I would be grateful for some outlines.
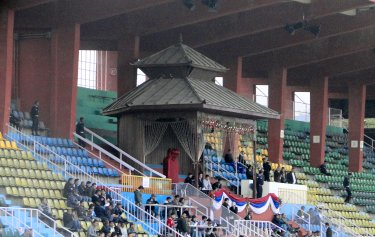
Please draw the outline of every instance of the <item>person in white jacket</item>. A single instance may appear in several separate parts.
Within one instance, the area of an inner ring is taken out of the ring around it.
[[[210,176],[208,175],[206,175],[204,180],[203,181],[203,186],[202,190],[205,194],[209,194],[210,192],[211,190],[212,192],[212,186],[210,180]]]

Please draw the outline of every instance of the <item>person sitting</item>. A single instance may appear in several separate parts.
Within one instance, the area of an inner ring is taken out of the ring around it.
[[[252,212],[253,211],[249,210],[244,218],[244,220],[252,220]]]
[[[210,192],[211,190],[212,192],[212,186],[210,180],[210,176],[208,175],[206,175],[204,180],[203,181],[203,186],[202,191],[206,194],[208,195]]]
[[[10,113],[10,116],[9,121],[10,125],[14,127],[19,131],[21,130],[20,125],[21,119],[16,117],[16,115],[15,117],[13,113],[14,112]]]
[[[99,225],[98,221],[94,219],[89,227],[88,226],[87,233],[87,237],[96,237],[98,236],[97,229]]]
[[[305,208],[304,206],[300,206],[302,207],[298,210],[297,215],[297,223],[301,224],[305,224],[307,223],[307,219],[308,219],[307,213],[305,213]]]
[[[234,163],[233,154],[232,156],[231,149],[228,149],[227,153],[225,154],[224,159],[226,163]]]
[[[42,213],[51,218],[53,217],[52,215],[50,205],[49,207],[48,202],[46,198],[43,198],[41,202],[38,207],[38,208]]]
[[[78,232],[81,229],[79,220],[78,219],[74,211],[73,213],[71,209],[67,209],[67,210],[63,215],[63,223],[65,227],[74,232]]]
[[[185,178],[184,183],[188,183],[192,185],[193,185],[195,180],[193,174],[192,173],[188,173],[187,177]]]
[[[129,223],[127,219],[126,220],[125,215],[123,215],[125,212],[124,208],[122,206],[121,202],[118,202],[113,210],[113,213],[117,215],[117,219],[116,222],[121,223]]]
[[[72,194],[74,191],[74,180],[73,178],[69,178],[69,179],[66,183],[63,190],[63,196],[66,198],[68,198],[70,194]]]
[[[226,208],[229,208],[229,198],[224,198],[224,202],[223,202],[222,206]]]
[[[326,166],[326,161],[324,161],[324,162],[319,168],[321,173],[328,176],[331,176],[331,173],[328,172]]]
[[[221,180],[219,177],[216,182],[212,184],[212,190],[215,190],[223,188],[222,187]]]
[[[106,218],[107,218],[106,211],[100,204],[99,202],[96,202],[94,208],[94,212],[96,217],[102,219],[102,220]]]
[[[100,231],[101,232],[105,234],[105,236],[106,236],[111,233],[111,228],[109,224],[109,220],[104,220],[103,222],[103,226]]]
[[[74,208],[78,208],[80,204],[81,198],[77,193],[76,191],[72,191],[74,192],[72,193],[68,196],[67,205],[69,207]]]

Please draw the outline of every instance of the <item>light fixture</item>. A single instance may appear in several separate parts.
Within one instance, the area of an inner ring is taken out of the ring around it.
[[[294,24],[287,24],[284,28],[289,34],[294,35],[296,31],[302,29],[311,33],[315,36],[317,37],[319,35],[321,26],[316,24],[313,24],[305,20],[301,21]]]
[[[211,12],[217,12],[218,4],[219,0],[202,0],[202,4],[207,6],[208,7],[208,11]]]
[[[195,5],[194,0],[183,0],[183,3],[185,7],[186,7],[191,11],[195,10]]]

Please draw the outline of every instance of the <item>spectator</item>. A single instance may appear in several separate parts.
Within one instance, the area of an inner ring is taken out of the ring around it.
[[[274,182],[281,182],[281,168],[279,165],[276,170],[274,172]]]
[[[141,190],[145,189],[144,188],[142,185],[138,187],[134,192],[134,196],[135,204],[138,206],[142,206],[142,195]]]
[[[156,208],[158,207],[154,206],[150,206],[146,205],[145,210],[151,214],[151,215],[155,216],[156,214]],[[146,204],[159,204],[159,203],[156,199],[156,195],[154,194],[153,193],[149,199],[147,199]]]
[[[224,201],[222,205],[223,206],[226,208],[229,208],[229,198],[224,198]]]
[[[94,203],[99,202],[101,205],[101,201],[99,196],[100,194],[100,190],[95,190],[94,194],[91,198],[91,201]]]
[[[121,202],[118,202],[114,209],[114,214],[116,214],[118,219],[117,221],[120,223],[128,223],[128,221],[125,217],[124,215],[123,217],[124,212],[125,212],[123,207],[122,206]]]
[[[291,171],[288,173],[286,177],[287,183],[292,184],[297,184],[297,179],[294,172],[294,167],[292,167]]]
[[[80,227],[80,223],[77,217],[75,212],[70,209],[67,209],[63,216],[63,223],[65,227],[74,232],[78,232],[81,228]]]
[[[228,149],[227,153],[225,154],[224,159],[226,163],[234,163],[233,154],[232,156],[231,149]]]
[[[42,213],[51,218],[52,218],[52,215],[50,205],[49,207],[48,202],[46,198],[43,198],[41,202],[38,207],[38,208]]]
[[[209,237],[218,237],[218,235],[219,237],[217,228],[213,228],[212,231],[208,236]]]
[[[298,210],[297,215],[297,222],[301,224],[306,224],[308,221],[308,217],[305,211],[305,207],[304,206],[300,206],[302,207]]]
[[[99,202],[96,202],[94,208],[94,212],[96,217],[102,219],[102,220],[106,218],[107,218],[105,209],[101,206]]]
[[[191,218],[191,220],[189,226],[191,227],[190,230],[190,236],[193,237],[197,237],[198,235],[198,231],[196,225],[197,227],[198,223],[197,219],[195,215],[194,214]]]
[[[88,227],[87,232],[87,237],[95,237],[99,236],[97,234],[98,223],[99,224],[97,220],[93,220],[91,225]]]
[[[201,226],[200,227],[200,228],[198,227],[198,233],[198,237],[204,237],[205,235],[205,229],[203,228],[201,228],[207,226],[207,219],[209,219],[205,216],[202,216],[202,217],[201,221],[198,222],[198,226]]]
[[[285,169],[286,168],[282,167],[280,173],[280,182],[282,183],[286,183],[286,178]]]
[[[38,130],[39,128],[39,101],[35,101],[31,109],[30,116],[31,114],[32,124],[32,128],[31,126],[32,134],[32,135],[39,136]]]
[[[111,233],[111,228],[109,224],[109,220],[104,220],[103,222],[103,226],[100,231],[106,235],[106,236]]]
[[[326,166],[326,161],[324,161],[324,162],[319,168],[321,173],[328,176],[331,176],[331,173],[328,172]]]
[[[352,195],[350,187],[350,178],[352,175],[352,174],[350,171],[347,176],[345,176],[343,183],[344,188],[347,194],[347,196],[345,200],[345,203],[350,203],[350,201],[352,197]]]
[[[103,207],[106,203],[106,195],[104,190],[99,190],[98,195],[99,193],[99,197],[100,203]]]
[[[268,182],[270,181],[270,175],[271,167],[268,161],[267,162],[265,158],[263,158],[263,166],[264,176],[264,180]]]
[[[202,190],[203,188],[203,182],[204,180],[203,173],[199,173],[198,180],[198,186],[199,190]]]
[[[84,119],[85,118],[81,117],[80,118],[76,125],[76,133],[83,138],[85,138],[85,130]],[[81,147],[85,147],[85,143],[82,139],[78,139],[78,143]]]
[[[121,237],[128,237],[127,229],[124,223],[121,222],[119,225],[119,228],[121,232]]]
[[[96,183],[92,183],[92,185],[90,181],[89,180],[86,184],[87,188],[87,191],[86,192],[88,197],[92,197],[95,193],[96,189]]]
[[[192,185],[193,185],[195,180],[194,181],[194,177],[192,173],[188,173],[187,177],[185,178],[184,183],[188,183]]]
[[[232,206],[230,207],[230,211],[231,211],[235,214],[239,213],[238,212],[238,207],[237,207],[235,202],[232,202]]]
[[[252,211],[250,210],[249,209],[245,217],[244,216],[244,220],[252,220]]]
[[[241,151],[238,158],[238,162],[242,163],[243,165],[245,162],[245,156],[244,151]]]
[[[135,228],[135,224],[133,223],[131,223],[130,226],[127,231],[128,233],[128,235],[129,237],[133,234],[134,237],[136,233]]]
[[[212,190],[215,190],[223,188],[222,187],[221,180],[219,177],[216,182],[213,184],[212,185]]]
[[[32,228],[29,228],[25,229],[25,230],[21,237],[33,237],[33,235]]]
[[[78,207],[80,204],[81,198],[77,193],[75,190],[74,192],[69,195],[68,198],[67,202],[67,206],[73,208],[78,208]]]
[[[69,178],[64,187],[63,192],[63,196],[66,198],[68,198],[70,194],[72,194],[74,190],[74,180],[73,178]]]
[[[86,189],[87,191],[86,186],[86,184],[83,180],[77,188],[78,194],[82,196],[86,196]]]
[[[208,218],[207,221],[207,227],[205,231],[206,232],[206,236],[208,236],[213,232],[213,228],[214,226],[211,219]]]
[[[212,186],[210,180],[210,176],[208,175],[206,175],[204,180],[203,181],[203,186],[202,191],[206,194],[208,195],[210,192],[211,190],[212,192]]]
[[[326,237],[332,237],[333,235],[332,230],[329,223],[327,223],[329,222],[325,223],[326,231]]]
[[[77,191],[78,194],[79,179],[74,179],[74,191]]]
[[[188,231],[187,216],[186,213],[182,213],[182,216],[177,220],[177,224],[176,229],[180,234],[185,235],[189,232]]]
[[[167,219],[167,223],[166,221],[167,226],[173,229],[177,226],[176,225],[174,221],[176,218],[176,216],[173,212]]]
[[[12,111],[10,114],[10,116],[9,121],[10,125],[14,127],[19,131],[21,131],[20,124],[21,120],[15,116],[14,115]]]
[[[253,167],[250,165],[249,164],[246,170],[246,178],[250,180],[253,180]]]
[[[263,170],[260,170],[258,176],[257,174],[256,186],[256,190],[257,198],[261,198],[263,193],[263,187],[262,187],[264,183],[263,178]]]

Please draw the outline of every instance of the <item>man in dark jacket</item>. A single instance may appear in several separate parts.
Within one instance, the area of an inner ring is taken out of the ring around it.
[[[333,235],[332,234],[332,230],[329,224],[330,223],[326,223],[325,225],[327,229],[326,230],[326,237],[332,237]]]
[[[185,235],[188,231],[187,217],[185,212],[184,212],[181,217],[177,220],[177,226],[176,228],[179,233],[183,235]]]
[[[30,116],[31,114],[32,124],[32,128],[31,126],[32,134],[32,135],[39,136],[38,132],[39,126],[39,101],[35,101],[31,109]]]
[[[142,185],[138,187],[134,192],[134,196],[135,204],[139,206],[143,205],[142,204],[142,195],[141,190],[145,189],[144,188]]]
[[[234,163],[233,154],[232,156],[231,149],[228,149],[227,153],[225,154],[224,159],[226,163]]]
[[[349,171],[348,176],[345,176],[343,183],[344,188],[347,193],[347,196],[345,200],[345,203],[349,203],[352,197],[352,195],[350,187],[350,178],[352,175],[351,171],[350,173]]]
[[[294,173],[294,169],[292,166],[292,170],[288,173],[286,177],[287,183],[292,184],[297,184],[297,179]]]
[[[331,176],[331,173],[328,172],[326,166],[326,161],[324,161],[324,162],[319,168],[321,173],[328,176]]]
[[[192,173],[188,173],[187,177],[185,178],[184,183],[189,183],[189,184],[193,185],[195,181],[194,177]]]
[[[81,117],[80,118],[76,125],[76,133],[80,136],[84,138],[85,138],[85,130],[84,119],[85,118]],[[85,142],[83,140],[79,139],[78,138],[78,142],[81,147],[85,147]]]
[[[257,174],[256,185],[256,190],[257,198],[261,198],[263,193],[263,187],[262,187],[264,183],[263,176],[263,170],[260,170],[258,176]]]
[[[263,160],[263,164],[264,176],[264,180],[268,182],[270,181],[270,175],[271,167],[269,163],[269,162],[264,159]]]

